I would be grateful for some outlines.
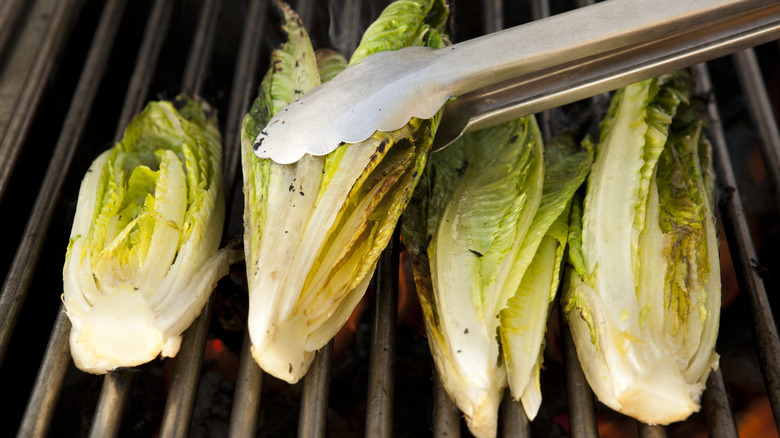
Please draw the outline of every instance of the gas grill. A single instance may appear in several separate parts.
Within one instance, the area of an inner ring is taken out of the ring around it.
[[[0,270],[4,280],[0,302],[0,392],[5,397],[1,435],[25,437],[52,436],[270,437],[285,436],[315,437],[468,436],[463,420],[438,381],[425,338],[405,254],[398,233],[382,255],[367,296],[339,335],[318,353],[314,364],[301,383],[292,386],[264,374],[252,360],[245,328],[246,296],[242,265],[221,281],[198,320],[186,331],[178,357],[98,376],[85,374],[73,366],[68,345],[69,322],[61,302],[63,261],[80,181],[94,157],[118,139],[133,115],[150,99],[171,98],[181,92],[200,94],[218,109],[225,153],[224,172],[228,203],[224,242],[241,236],[243,200],[239,170],[239,125],[267,68],[270,51],[283,41],[269,0],[0,0],[0,229],[3,235]],[[776,123],[780,104],[780,47],[775,41],[697,66],[700,81],[697,95],[708,100],[717,182],[724,300],[718,349],[722,366],[709,376],[700,414],[666,427],[645,425],[610,411],[596,401],[583,376],[567,328],[555,309],[550,323],[542,382],[543,402],[538,418],[531,424],[519,404],[506,397],[500,410],[500,437],[690,436],[777,436],[780,417],[780,343],[773,315],[777,299],[767,293],[777,288],[780,197],[780,134]],[[592,3],[586,0],[531,0],[524,2],[451,0],[451,36],[457,42]],[[366,27],[389,0],[292,0],[317,47],[331,47],[350,54]],[[546,132],[556,133],[551,112],[539,116]],[[586,106],[601,106],[607,98],[597,96]]]

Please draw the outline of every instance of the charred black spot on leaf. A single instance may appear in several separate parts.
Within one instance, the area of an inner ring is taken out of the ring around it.
[[[291,363],[289,365],[289,373],[293,373],[293,367]]]
[[[172,102],[173,107],[178,111],[181,111],[185,107],[187,103],[186,99],[182,97],[175,98]]]
[[[303,92],[303,91],[299,89],[295,89],[294,92],[296,94],[302,94]]]
[[[483,254],[475,250],[471,249],[468,250],[478,257],[483,257]]]
[[[298,193],[302,196],[304,196],[304,192],[302,191],[301,191]]]
[[[262,130],[260,131],[262,135],[266,136],[269,134],[265,131]]]
[[[264,138],[261,138],[253,144],[253,147],[254,151],[258,151],[261,146],[261,145],[264,140]]]
[[[467,327],[464,331],[464,334],[469,334],[469,330]]]
[[[378,150],[379,153],[384,153],[386,147],[389,142],[389,139],[384,139],[379,145],[377,150]]]
[[[515,133],[515,135],[514,133],[510,139],[510,143],[512,143],[516,142],[519,136],[519,134]]]
[[[462,175],[465,171],[468,166],[468,160],[464,160],[462,165],[458,168],[457,167],[456,172],[458,175]]]
[[[300,61],[296,60],[295,65],[295,67],[299,67],[299,62]]]
[[[292,183],[289,187],[289,191],[292,192],[295,190],[294,186]]]
[[[348,144],[344,141],[341,141],[339,144],[339,146],[342,146]]]

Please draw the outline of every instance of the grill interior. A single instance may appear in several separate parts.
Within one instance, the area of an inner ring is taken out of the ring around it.
[[[292,386],[262,374],[247,352],[245,331],[246,294],[241,265],[220,283],[206,309],[186,333],[179,356],[98,377],[79,372],[71,363],[67,342],[69,323],[58,298],[62,291],[62,266],[80,181],[93,158],[117,139],[130,119],[149,99],[170,98],[183,91],[201,94],[219,110],[223,138],[229,206],[224,241],[240,237],[242,201],[238,163],[238,127],[267,68],[269,52],[281,42],[276,15],[268,0],[105,0],[1,0],[0,5],[0,226],[3,231],[0,270],[4,280],[0,304],[0,390],[13,405],[4,411],[3,433],[21,436],[373,436],[469,436],[462,419],[438,383],[422,328],[418,305],[398,235],[383,254],[368,293],[343,332],[321,351],[304,381]],[[780,205],[780,135],[776,126],[780,95],[778,46],[776,42],[697,66],[702,82],[699,96],[709,99],[718,188],[724,304],[718,348],[722,367],[710,376],[701,411],[684,422],[665,427],[644,425],[612,412],[595,402],[580,370],[565,326],[560,325],[556,307],[550,322],[542,383],[544,399],[538,418],[530,424],[518,404],[506,399],[501,408],[501,436],[760,436],[777,436],[780,413],[780,345],[773,315],[777,277],[778,209]],[[388,0],[293,0],[317,47],[332,47],[348,54]],[[451,35],[456,42],[587,4],[587,0],[517,2],[453,0]],[[549,132],[557,132],[554,111],[541,117]],[[598,108],[598,98],[585,107]]]

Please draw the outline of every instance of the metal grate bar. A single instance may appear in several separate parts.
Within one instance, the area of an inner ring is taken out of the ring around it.
[[[503,4],[501,1],[493,0],[486,0],[482,2],[482,19],[483,29],[485,34],[496,32],[505,28],[503,9]]]
[[[183,438],[187,436],[190,428],[195,399],[202,366],[203,354],[205,350],[205,342],[208,334],[212,311],[213,294],[200,315],[189,329],[184,332],[181,349],[175,359],[173,375],[164,412],[160,433],[160,437],[178,437]]]
[[[173,6],[173,2],[168,0],[157,0],[154,5],[147,22],[145,35],[136,58],[136,64],[127,90],[121,115],[119,119],[115,133],[115,141],[119,142],[126,127],[134,115],[140,111],[145,103],[150,84],[169,25]],[[110,437],[118,434],[121,423],[122,414],[132,380],[132,374],[125,371],[114,371],[107,374],[104,380],[90,432],[91,437]]]
[[[229,438],[253,437],[257,435],[264,373],[254,360],[250,352],[251,342],[248,331],[245,329],[238,370],[229,427]]]
[[[17,435],[20,438],[43,437],[47,435],[68,367],[71,361],[68,337],[71,325],[69,320],[64,311],[64,305],[61,306],[50,338],[30,397]]]
[[[599,437],[594,396],[586,380],[576,353],[573,341],[566,319],[561,315],[559,327],[561,335],[563,359],[565,370],[567,400],[568,404],[569,422],[571,429],[571,436],[574,438]]]
[[[460,413],[457,407],[446,392],[444,388],[435,366],[433,366],[432,376],[434,384],[433,389],[434,408],[433,411],[433,436],[437,437],[460,438]]]
[[[704,393],[702,403],[709,436],[713,438],[738,438],[738,432],[729,401],[722,372],[720,368],[710,373],[707,383],[707,388]]]
[[[154,71],[157,64],[162,45],[168,32],[173,6],[173,0],[156,0],[146,25],[144,37],[136,59],[136,63],[124,101],[122,112],[120,116],[115,135],[115,141],[119,141],[125,129],[133,117],[140,112],[146,102],[148,92]]]
[[[365,435],[378,438],[393,436],[393,408],[395,375],[397,303],[397,294],[399,283],[399,233],[397,229],[379,259],[375,273],[375,288],[370,348],[369,353],[369,365]]]
[[[7,44],[16,29],[16,25],[22,12],[27,4],[26,0],[6,0],[0,4],[0,59],[2,59]]]
[[[708,108],[710,121],[709,135],[713,146],[714,164],[720,196],[719,204],[728,243],[734,257],[734,266],[741,291],[747,295],[753,323],[751,327],[756,344],[759,362],[776,424],[780,418],[780,340],[768,300],[765,287],[758,269],[758,256],[752,240],[744,207],[742,203],[733,169],[729,158],[724,134],[713,98]],[[704,92],[713,89],[706,66],[700,65],[696,67],[699,74],[699,85]]]
[[[322,438],[326,437],[327,426],[326,422],[332,359],[333,339],[324,347],[318,351],[310,369],[304,377],[303,390],[299,420],[298,437],[311,438]]]
[[[46,89],[45,85],[64,45],[69,26],[74,16],[74,12],[79,10],[79,0],[63,0],[55,4],[46,33],[39,47],[34,63],[26,76],[25,82],[14,108],[12,116],[8,123],[0,143],[0,201],[4,197],[12,172],[19,157],[33,119],[39,104]],[[31,21],[35,20],[39,17],[33,17]]]
[[[89,438],[100,438],[115,437],[119,433],[125,405],[128,397],[132,381],[132,372],[129,370],[118,370],[108,373],[104,378],[95,415],[89,433]]]
[[[233,80],[225,139],[225,169],[224,174],[226,183],[228,211],[231,211],[232,195],[236,183],[242,179],[237,175],[240,153],[239,122],[249,107],[251,95],[250,91],[257,75],[259,56],[259,52],[256,48],[260,46],[266,20],[267,0],[254,0],[250,4],[241,39],[236,70]],[[235,438],[256,436],[259,422],[261,396],[264,374],[253,358],[250,351],[251,342],[247,328],[245,330],[239,360],[239,365],[229,427],[229,437]]]
[[[6,279],[0,297],[0,358],[2,364],[14,329],[31,284],[53,215],[55,206],[72,160],[79,140],[91,108],[98,85],[104,73],[115,35],[118,19],[122,12],[124,0],[107,5],[83,71],[59,138],[21,241]]]
[[[262,37],[266,22],[267,0],[250,0],[248,11],[240,43],[235,73],[233,79],[224,138],[225,159],[223,176],[226,183],[226,199],[229,212],[236,181],[241,180],[237,176],[240,153],[240,121],[249,108],[250,102],[253,97],[251,91],[257,77],[259,54],[257,48],[261,46]]]
[[[364,0],[342,0],[341,3],[339,23],[345,24],[340,26],[340,30],[332,29],[331,32],[341,32],[334,40],[336,47],[333,47],[343,54],[352,54],[358,45],[362,35],[360,23],[361,11]]]
[[[531,424],[520,402],[512,398],[510,390],[505,388],[503,399],[500,406],[500,413],[502,432],[503,437],[526,438],[532,437],[531,428]]]
[[[311,29],[314,16],[314,0],[297,0],[295,3],[295,8],[303,24],[304,29]]]
[[[111,49],[124,8],[125,0],[115,0],[106,4],[70,108],[34,208],[10,272],[0,300],[0,314],[6,315],[1,319],[3,337],[0,358],[0,364],[23,302],[29,289],[52,218],[56,202],[83,130],[101,79],[105,71]],[[29,437],[46,435],[52,419],[70,359],[68,336],[70,324],[61,306],[19,430],[19,436]],[[7,310],[4,304],[6,297],[14,301],[16,309]]]
[[[221,10],[222,2],[218,0],[205,0],[205,4],[202,9],[193,43],[189,53],[182,84],[182,92],[189,93],[200,94],[202,90],[204,81],[207,71],[207,65],[213,53],[217,25]]]
[[[206,342],[208,336],[214,298],[212,294],[200,314],[183,335],[181,347],[175,359],[173,374],[161,425],[160,437],[186,437],[189,433],[198,385],[201,373]],[[183,91],[189,91],[195,94],[200,94],[207,67],[213,53],[215,31],[219,17],[219,7],[214,0],[207,0],[202,8],[200,18],[192,47],[189,53],[183,81]]]
[[[665,427],[655,425],[650,425],[637,421],[637,429],[638,433],[641,438],[666,438],[668,435]]]
[[[773,190],[776,208],[780,209],[780,135],[757,58],[754,48],[735,53],[732,57],[735,62],[736,70],[743,90],[747,97],[749,113],[754,125],[758,131],[762,140],[760,143],[762,154],[766,163],[766,167]]]
[[[722,372],[720,368],[710,373],[707,382],[707,387],[703,395],[702,404],[706,420],[708,431],[711,437],[724,438],[736,438],[738,434],[735,421],[730,407],[729,396],[726,390]],[[712,129],[720,129],[721,125],[720,118],[714,101],[711,101],[708,115],[712,124]],[[707,68],[703,65],[696,67],[700,77],[698,86],[702,88],[709,88],[709,75],[703,80],[701,72]],[[717,135],[722,138],[726,138],[722,131]],[[703,95],[708,95],[710,91],[705,91]]]

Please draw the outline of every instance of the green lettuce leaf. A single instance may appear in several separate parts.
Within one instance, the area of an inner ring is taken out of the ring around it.
[[[182,333],[200,313],[219,278],[227,274],[229,262],[241,255],[230,249],[219,250],[224,214],[224,197],[221,178],[221,140],[214,111],[202,100],[179,95],[174,101],[151,102],[128,126],[120,142],[96,158],[83,179],[63,272],[65,307],[71,322],[70,345],[75,364],[84,371],[102,373],[121,367],[130,367],[150,361],[158,355],[173,356],[178,352]]]
[[[395,225],[424,169],[439,116],[429,120],[412,119],[403,129],[388,133],[377,133],[359,144],[343,144],[330,154],[320,157],[306,155],[297,163],[282,165],[254,156],[251,142],[274,113],[335,74],[345,63],[332,53],[322,52],[316,56],[309,38],[294,11],[282,2],[276,2],[283,14],[288,41],[272,54],[271,67],[262,82],[259,96],[244,120],[242,132],[242,166],[244,170],[245,210],[245,247],[249,288],[249,330],[254,358],[266,372],[291,383],[297,382],[307,371],[317,350],[324,346],[342,326],[366,290],[379,255],[391,238]],[[424,41],[432,47],[444,46],[444,41],[439,32],[446,9],[432,6],[444,4],[440,1],[393,2],[381,15],[377,22],[387,22],[389,16],[399,26],[410,32],[401,42],[394,32],[367,33],[356,53],[368,54]]]
[[[717,355],[714,351],[720,305],[720,281],[716,231],[713,209],[711,157],[707,141],[702,136],[702,110],[689,97],[693,78],[685,71],[679,71],[627,87],[616,94],[602,129],[597,155],[589,181],[580,222],[570,235],[572,265],[563,299],[565,311],[585,374],[599,399],[610,407],[647,423],[664,424],[681,420],[699,409],[699,401],[709,370],[717,364]]]

